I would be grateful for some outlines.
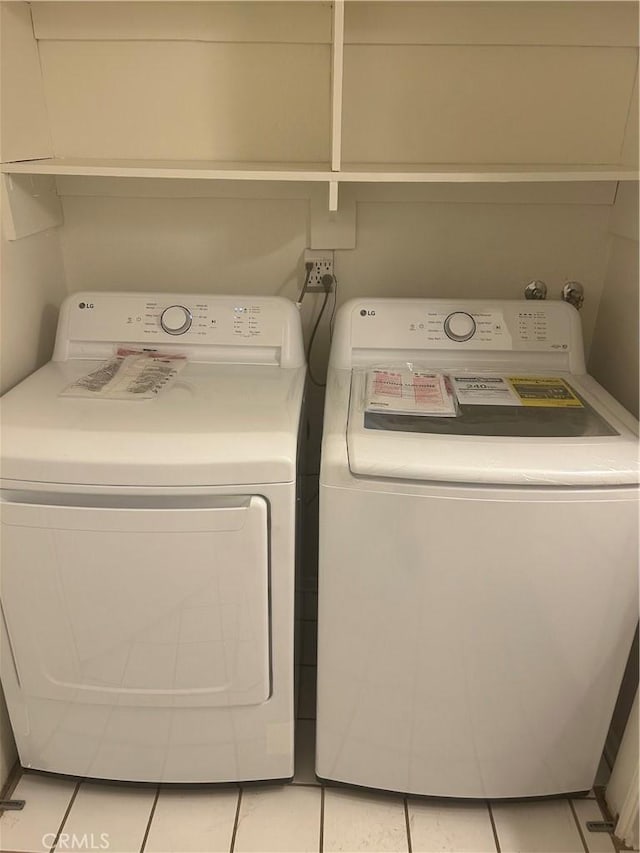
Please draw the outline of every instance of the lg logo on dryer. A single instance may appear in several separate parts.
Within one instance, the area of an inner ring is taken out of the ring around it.
[[[360,309],[360,314],[362,317],[369,316],[367,317],[375,316],[376,314],[375,310]]]
[[[94,303],[90,303],[80,302],[78,306],[81,309],[91,309],[95,308]]]

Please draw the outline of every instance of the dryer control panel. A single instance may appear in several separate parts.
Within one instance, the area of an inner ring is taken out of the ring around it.
[[[202,360],[209,360],[205,353],[211,352],[216,360],[223,359],[230,349],[243,360],[268,360],[272,351],[277,349],[286,361],[289,353],[296,363],[303,357],[299,311],[290,300],[278,297],[124,293],[104,292],[83,292],[68,297],[62,307],[58,327],[54,360],[104,354],[106,347],[122,344],[147,348],[164,348],[171,351],[179,351]]]

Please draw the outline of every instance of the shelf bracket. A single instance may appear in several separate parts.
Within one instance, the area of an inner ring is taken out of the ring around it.
[[[310,198],[310,249],[352,249],[356,247],[356,201],[353,186],[346,184],[342,184],[340,190],[340,208],[337,210],[337,196],[338,182],[331,181],[328,185],[317,183],[313,187]],[[332,187],[335,183],[334,197],[331,196]]]
[[[329,181],[329,211],[334,212],[338,210],[338,181]]]
[[[3,228],[7,239],[13,241],[63,224],[63,214],[61,202],[57,192],[55,176],[46,175],[17,175],[3,174],[2,181]]]

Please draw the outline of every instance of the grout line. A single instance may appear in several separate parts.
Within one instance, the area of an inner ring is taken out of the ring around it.
[[[412,853],[412,845],[410,827],[410,821],[408,805],[408,797],[406,796],[402,799],[404,799],[404,808],[406,829],[408,853]]]
[[[156,791],[155,797],[151,808],[149,818],[140,849],[140,853],[144,853],[145,848],[151,827],[160,793],[160,785],[158,785]]]
[[[325,802],[325,786],[321,785],[320,819],[319,836],[319,853],[323,853],[324,841],[324,824]]]
[[[230,853],[234,853],[234,849],[235,845],[238,827],[240,810],[242,800],[243,790],[240,786],[238,793],[238,798],[234,823],[230,845]]]
[[[578,831],[585,853],[590,853],[586,840],[584,835],[572,800],[567,798],[568,803],[575,822],[577,827]]]
[[[490,800],[485,801],[488,811],[489,815],[494,838],[494,841],[497,853],[501,853],[501,850],[497,830],[493,813]]]
[[[50,849],[50,853],[55,850],[57,844],[68,817],[76,798],[82,782],[78,781],[72,795],[70,801],[64,814],[58,830],[53,843]]]

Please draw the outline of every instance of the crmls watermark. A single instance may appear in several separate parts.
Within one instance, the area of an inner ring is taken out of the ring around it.
[[[79,834],[61,833],[57,840],[56,850],[63,851],[82,851],[109,850],[110,846],[109,833],[103,833],[97,834],[91,833]],[[47,833],[42,838],[42,846],[48,850],[56,843],[57,833]]]

